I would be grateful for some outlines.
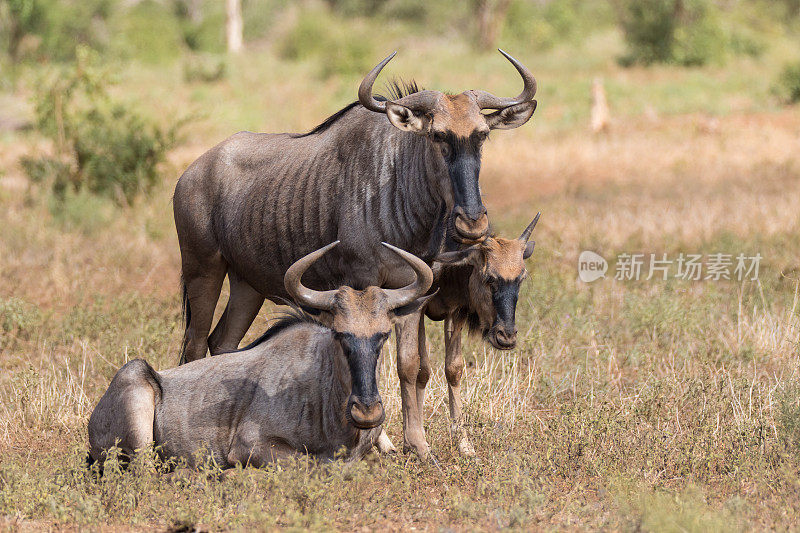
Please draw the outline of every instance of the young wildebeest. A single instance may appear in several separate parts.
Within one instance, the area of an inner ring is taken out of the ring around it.
[[[478,333],[495,348],[502,350],[512,349],[516,346],[517,330],[515,323],[515,312],[521,283],[528,275],[524,261],[533,253],[535,242],[528,240],[540,216],[539,213],[516,240],[490,236],[478,245],[462,250],[440,254],[435,261],[442,264],[436,270],[434,285],[439,292],[430,299],[424,313],[431,319],[437,321],[444,320],[445,336],[445,372],[448,383],[449,405],[453,434],[459,441],[459,451],[468,457],[476,454],[463,426],[460,385],[464,364],[461,349],[461,330],[466,323],[470,332]],[[430,370],[424,332],[424,320],[420,320],[419,328],[421,373],[428,377]],[[425,383],[418,382],[418,411],[422,412]]]
[[[422,298],[433,282],[433,272],[420,258],[387,244],[383,245],[401,257],[416,272],[416,280],[405,288],[389,290],[372,286],[360,291],[344,286],[337,290],[317,291],[304,287],[300,280],[304,271],[339,242],[335,242],[296,261],[285,274],[286,291],[302,306],[318,311],[322,323],[301,315],[284,319],[269,329],[257,342],[242,350],[200,360],[157,373],[143,360],[133,360],[119,370],[92,414],[88,426],[91,461],[104,461],[106,451],[116,444],[126,456],[155,442],[162,456],[183,458],[193,465],[198,457],[212,456],[223,468],[239,464],[259,466],[291,454],[306,453],[329,460],[345,446],[348,459],[361,458],[378,440],[384,412],[377,386],[378,358],[396,318],[419,310],[429,298]]]

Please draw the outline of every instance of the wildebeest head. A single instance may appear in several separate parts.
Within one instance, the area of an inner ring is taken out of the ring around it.
[[[441,253],[435,261],[445,264],[470,264],[472,268],[468,288],[470,307],[478,323],[470,326],[481,332],[484,338],[497,349],[506,350],[515,348],[517,339],[517,329],[515,325],[515,312],[521,284],[528,275],[524,260],[530,257],[534,249],[535,241],[529,241],[530,236],[539,218],[539,213],[517,239],[508,239],[490,236],[481,243],[464,250]]]
[[[514,58],[501,50],[499,51],[513,64],[523,79],[525,87],[517,97],[498,97],[482,90],[471,90],[455,95],[428,90],[422,90],[395,100],[378,100],[372,94],[372,87],[380,71],[394,56],[396,52],[382,61],[364,78],[359,89],[359,101],[366,108],[376,112],[385,113],[392,124],[399,129],[427,137],[434,143],[448,169],[453,200],[455,238],[461,242],[475,242],[486,236],[489,230],[488,217],[480,196],[479,177],[482,145],[492,129],[509,129],[518,127],[528,121],[535,110],[537,103],[533,98],[537,88],[536,80],[530,71]]]
[[[301,276],[319,258],[340,242],[336,241],[296,261],[287,271],[284,278],[285,288],[299,304],[322,312],[324,321],[330,326],[347,359],[352,387],[346,410],[346,417],[351,424],[360,429],[366,429],[378,426],[383,422],[385,415],[377,385],[377,363],[382,348],[390,333],[391,327],[395,320],[420,308],[429,297],[423,297],[433,283],[433,273],[428,265],[414,255],[386,243],[381,243],[397,254],[409,264],[416,274],[416,279],[412,284],[400,289],[384,289],[373,286],[358,290],[345,286],[335,290],[315,291],[302,285]]]

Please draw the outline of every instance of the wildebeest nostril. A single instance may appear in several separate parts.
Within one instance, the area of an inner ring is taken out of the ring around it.
[[[516,345],[517,335],[516,329],[511,331],[497,330],[495,334],[495,341],[498,346],[499,347],[508,349],[512,348]]]
[[[348,411],[352,424],[361,429],[367,429],[375,427],[381,424],[386,416],[380,399],[376,399],[368,402],[363,402],[356,398],[352,398],[349,402]]]
[[[457,214],[455,218],[454,224],[457,234],[468,239],[475,240],[482,238],[487,232],[489,227],[487,215],[484,213],[476,219],[471,219],[465,215]]]

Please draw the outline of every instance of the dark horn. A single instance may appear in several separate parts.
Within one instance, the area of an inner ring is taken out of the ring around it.
[[[382,241],[383,245],[397,254],[409,264],[416,274],[416,279],[412,284],[400,289],[383,289],[388,297],[390,308],[395,309],[411,303],[428,291],[432,284],[434,278],[432,270],[424,261],[412,254]]]
[[[540,212],[538,212],[532,222],[528,225],[519,238],[521,242],[525,243],[529,240],[530,236],[538,221],[540,217]]]
[[[517,60],[501,49],[497,49],[501,54],[509,60],[519,73],[523,80],[524,84],[522,92],[517,96],[513,98],[503,97],[498,97],[488,92],[479,90],[474,91],[478,105],[481,109],[502,109],[525,102],[532,101],[537,91],[537,83],[535,78],[529,70]]]
[[[287,291],[297,303],[312,308],[322,310],[331,310],[337,290],[317,291],[308,288],[301,284],[301,279],[303,274],[311,265],[326,253],[340,243],[339,239],[329,245],[310,253],[293,263],[286,272],[284,278],[284,285]]]
[[[372,111],[386,113],[386,103],[375,99],[372,94],[372,88],[377,77],[388,62],[398,53],[396,51],[380,62],[377,66],[372,69],[362,81],[359,88],[358,93],[360,103],[366,108]]]

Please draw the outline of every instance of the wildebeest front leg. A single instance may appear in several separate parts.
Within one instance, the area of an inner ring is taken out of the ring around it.
[[[444,323],[445,333],[445,372],[448,383],[449,406],[451,421],[451,433],[454,439],[458,440],[458,447],[461,454],[467,456],[475,456],[475,450],[468,437],[466,430],[463,425],[463,417],[462,400],[460,392],[460,384],[463,373],[464,363],[461,347],[461,334],[465,319],[459,317],[447,316]]]
[[[250,428],[248,429],[240,429],[234,437],[227,459],[228,464],[232,466],[239,464],[258,468],[285,459],[303,455],[279,439],[261,439],[258,428]]]
[[[265,298],[249,284],[233,272],[229,270],[228,275],[230,286],[230,295],[225,310],[208,341],[210,353],[213,355],[236,350],[260,310]]]
[[[426,441],[423,425],[423,416],[418,401],[418,379],[420,375],[420,359],[418,341],[419,313],[413,313],[397,322],[396,327],[398,373],[400,385],[403,421],[404,451],[414,450],[423,459],[427,459],[429,455],[429,447]]]
[[[429,356],[426,343],[425,322],[424,324],[425,317],[424,313],[420,313],[419,317],[418,334],[418,348],[420,367],[416,382],[417,390],[417,402],[419,413],[424,416],[424,402],[426,386],[429,380],[431,371],[430,368]]]

